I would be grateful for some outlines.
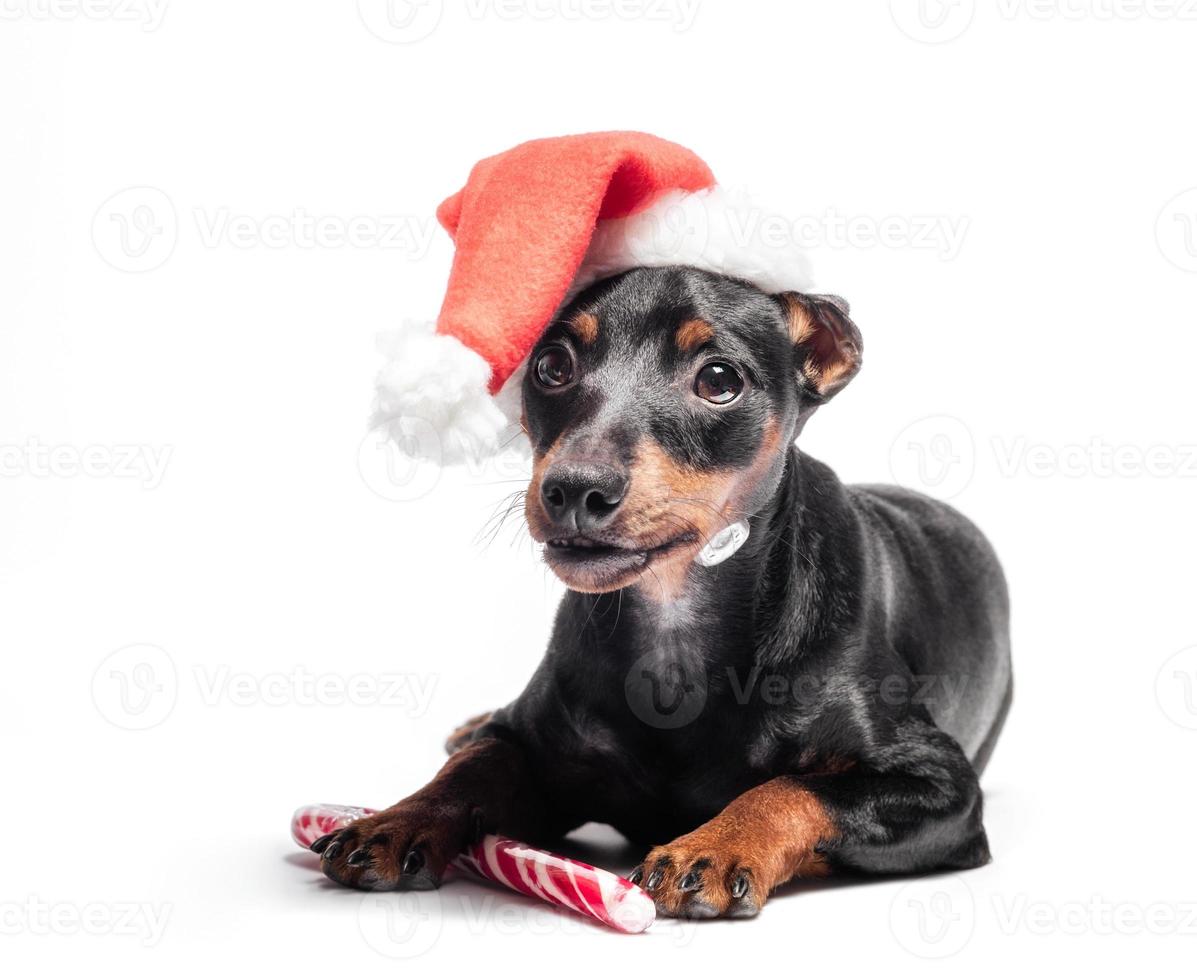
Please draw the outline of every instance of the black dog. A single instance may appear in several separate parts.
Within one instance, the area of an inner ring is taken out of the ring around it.
[[[974,867],[989,860],[978,777],[1001,729],[1011,698],[1006,585],[992,550],[974,526],[944,504],[892,487],[848,486],[792,445],[812,413],[848,382],[860,366],[861,340],[843,302],[835,297],[764,293],[744,282],[687,268],[638,269],[597,284],[570,303],[533,351],[524,385],[525,425],[536,455],[525,514],[550,566],[571,589],[561,606],[547,655],[524,693],[511,705],[464,727],[450,742],[451,759],[428,786],[389,809],[316,842],[325,874],[342,884],[371,889],[434,887],[450,858],[486,829],[545,844],[587,820],[604,822],[653,849],[635,873],[666,914],[700,917],[754,915],[773,889],[790,879],[843,869],[880,874]],[[693,560],[712,535],[743,518],[751,531],[742,549],[709,568]]]

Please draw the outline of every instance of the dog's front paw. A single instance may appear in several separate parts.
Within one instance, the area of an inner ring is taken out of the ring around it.
[[[727,836],[711,830],[709,824],[664,846],[654,848],[642,864],[631,873],[630,880],[644,888],[655,901],[658,911],[664,915],[687,918],[750,917],[757,914],[767,898],[767,891],[759,880],[759,872]]]
[[[365,890],[424,890],[438,887],[446,867],[481,830],[481,815],[465,804],[424,799],[418,794],[390,808],[360,819],[340,831],[320,837],[310,848],[321,856],[321,868],[325,875],[339,884]]]

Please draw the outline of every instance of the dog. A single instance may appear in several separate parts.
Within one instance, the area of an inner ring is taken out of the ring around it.
[[[649,851],[632,875],[665,915],[698,918],[753,916],[786,881],[834,873],[897,874],[973,868],[990,860],[979,779],[1002,728],[1012,697],[1006,582],[993,550],[975,526],[946,504],[894,486],[849,486],[795,445],[805,423],[860,370],[863,341],[844,301],[834,296],[766,293],[744,281],[687,267],[636,268],[592,286],[563,307],[533,351],[522,383],[524,428],[533,446],[533,474],[526,498],[527,525],[566,587],[546,656],[523,693],[508,706],[469,722],[449,739],[450,760],[427,787],[313,844],[327,877],[361,889],[435,888],[451,858],[485,831],[545,844],[587,821],[605,822]],[[696,561],[711,540],[741,520],[749,536],[732,556],[714,565]]]

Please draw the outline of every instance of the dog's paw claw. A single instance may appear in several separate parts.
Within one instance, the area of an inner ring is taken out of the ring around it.
[[[437,888],[448,863],[464,847],[471,829],[470,812],[464,807],[456,808],[441,802],[434,806],[426,806],[413,799],[386,810],[362,818],[337,833],[317,842],[321,849],[321,869],[327,877],[339,884],[366,890],[424,890]]]
[[[422,851],[418,848],[414,848],[408,852],[403,861],[401,869],[401,874],[409,876],[417,874],[425,865],[425,859]]]
[[[322,836],[313,841],[310,846],[310,850],[317,854],[322,854],[336,836],[338,832],[333,832]]]
[[[663,915],[683,918],[702,919],[722,917],[752,917],[760,911],[763,900],[758,898],[751,869],[740,865],[734,856],[717,854],[696,854],[684,845],[676,843],[654,849],[633,874],[642,877],[649,868],[644,886]],[[632,877],[633,884],[640,880]]]

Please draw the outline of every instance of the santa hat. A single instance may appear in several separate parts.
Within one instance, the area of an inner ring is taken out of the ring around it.
[[[639,266],[688,265],[745,279],[770,292],[809,289],[807,263],[797,246],[770,247],[753,234],[761,216],[746,200],[719,187],[709,167],[689,149],[654,136],[635,132],[604,132],[529,141],[475,164],[464,187],[441,204],[436,216],[457,247],[444,300],[435,325],[411,324],[383,340],[390,361],[379,376],[375,417],[413,454],[449,462],[484,457],[520,440],[520,383],[526,358],[562,304],[595,281]]]

